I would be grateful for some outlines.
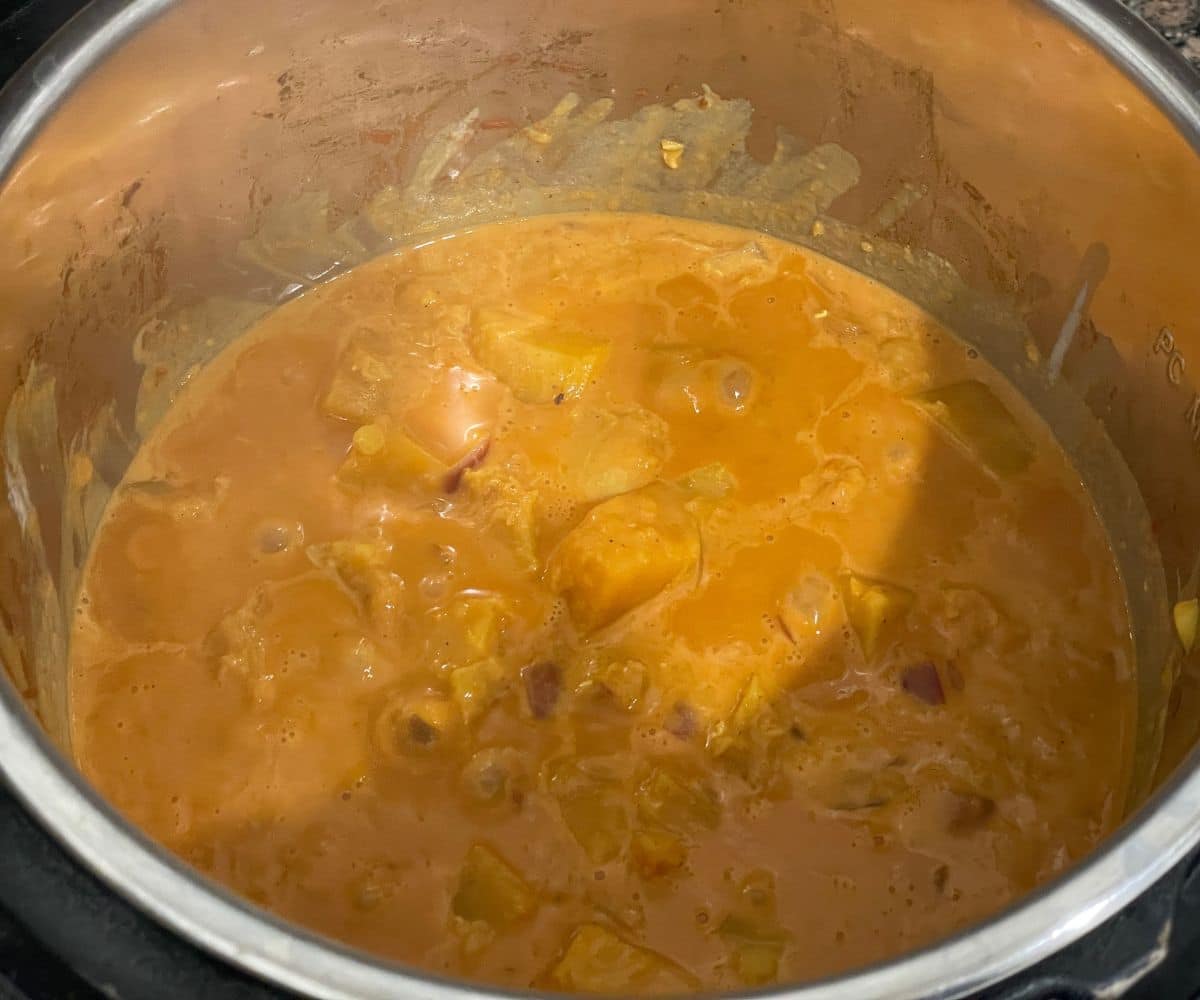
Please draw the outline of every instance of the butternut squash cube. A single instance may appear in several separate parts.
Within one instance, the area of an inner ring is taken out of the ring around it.
[[[593,758],[578,758],[557,762],[550,770],[550,789],[557,801],[564,822],[593,864],[603,864],[613,860],[624,850],[629,838],[627,799],[620,784],[602,763]]]
[[[584,686],[597,686],[608,695],[621,710],[628,712],[635,710],[646,692],[648,685],[648,677],[645,665],[637,660],[613,660],[600,665]]]
[[[684,489],[699,496],[715,500],[727,497],[736,492],[738,485],[737,480],[725,465],[717,461],[694,469],[679,479],[679,485]]]
[[[561,542],[549,560],[549,584],[564,596],[574,622],[586,632],[602,628],[653,597],[683,575],[694,572],[699,558],[700,544],[696,523],[681,504],[679,492],[658,485],[612,498],[596,506]]]
[[[699,985],[691,975],[661,954],[628,943],[613,931],[599,924],[589,923],[581,926],[573,933],[562,956],[549,972],[548,986],[569,993],[600,993],[619,996],[630,996],[640,994],[680,994],[693,991]]]
[[[340,356],[328,389],[321,402],[321,408],[327,415],[340,419],[362,423],[372,420],[386,409],[394,373],[389,360],[379,352],[359,342],[350,342]]]
[[[503,665],[493,658],[479,660],[452,670],[449,681],[452,696],[458,705],[464,721],[469,724],[480,718],[499,696],[503,688],[506,677]]]
[[[764,985],[775,980],[778,974],[778,966],[786,941],[786,935],[776,929],[760,926],[754,921],[731,914],[719,925],[718,932],[729,948],[731,964],[740,979],[748,985]]]
[[[338,470],[337,477],[340,482],[356,487],[380,486],[397,491],[405,491],[427,484],[445,473],[446,467],[435,458],[405,432],[386,423],[378,422],[361,426],[354,434],[350,452]]]
[[[537,906],[536,894],[514,869],[493,850],[482,844],[475,844],[469,849],[452,902],[452,910],[455,916],[467,921],[477,921],[485,923],[497,930],[512,926],[533,913]]]
[[[509,387],[517,398],[527,403],[550,403],[560,396],[566,399],[577,398],[593,375],[604,363],[609,353],[608,342],[579,332],[556,329],[544,320],[490,309],[478,309],[473,317],[470,345],[475,358]]]
[[[681,869],[687,860],[687,849],[679,837],[665,831],[650,829],[642,829],[634,833],[631,845],[631,867],[644,879],[653,879],[667,876]]]
[[[404,610],[405,602],[405,586],[403,578],[391,569],[391,547],[376,540],[363,541],[343,539],[308,547],[306,554],[314,565],[331,576],[348,594],[356,600],[374,624],[386,633],[394,628]]]
[[[639,788],[635,797],[640,817],[647,821],[677,833],[685,833],[697,829],[715,829],[719,824],[721,816],[720,804],[714,793],[700,779],[676,772],[664,764],[654,767]]]
[[[654,413],[640,407],[628,407],[616,409],[581,407],[571,414],[570,433],[559,449],[563,481],[582,501],[595,502],[643,487],[655,480],[669,455],[670,447],[667,424]]]
[[[429,644],[438,668],[451,670],[492,656],[497,652],[509,607],[508,603],[498,595],[483,593],[457,594],[445,605],[434,609],[430,615]]]
[[[604,864],[616,858],[624,848],[628,838],[628,821],[626,811],[617,789],[598,782],[589,786],[582,785],[563,791],[559,798],[559,804],[563,819],[575,840],[579,843],[593,864]]]
[[[857,636],[865,656],[872,657],[879,648],[883,638],[900,623],[914,601],[913,592],[895,585],[850,574],[844,579],[842,590],[848,619]]]
[[[487,529],[504,539],[519,560],[531,568],[537,563],[537,519],[536,515],[538,492],[527,485],[533,474],[523,463],[515,462],[514,467],[486,464],[464,472],[462,483],[472,503],[480,508],[481,518]]]
[[[707,748],[716,756],[721,756],[732,749],[739,740],[753,729],[770,707],[766,694],[756,675],[751,675],[740,692],[736,704],[728,716],[713,726],[707,740]]]

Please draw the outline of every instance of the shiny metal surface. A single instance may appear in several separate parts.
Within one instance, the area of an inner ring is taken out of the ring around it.
[[[0,292],[14,307],[0,322],[0,389],[6,399],[24,377],[27,351],[70,374],[59,435],[64,443],[106,397],[128,395],[137,375],[127,357],[131,332],[171,302],[203,290],[254,289],[268,300],[297,290],[295,276],[272,286],[228,266],[231,251],[271,195],[320,185],[342,212],[402,170],[403,151],[477,102],[521,115],[542,113],[564,88],[663,97],[710,83],[720,91],[750,95],[765,118],[808,138],[831,133],[864,161],[864,180],[838,210],[850,221],[867,218],[897,178],[917,178],[939,196],[929,215],[901,225],[900,237],[946,256],[973,286],[1020,300],[1033,335],[1045,349],[1055,342],[1085,246],[1103,239],[1114,260],[1090,316],[1098,336],[1063,369],[1126,458],[1151,513],[1172,591],[1190,575],[1200,543],[1200,468],[1194,450],[1188,358],[1200,366],[1200,293],[1192,276],[1200,213],[1200,120],[1197,81],[1173,52],[1112,2],[912,0],[902,20],[881,0],[728,6],[725,13],[671,0],[652,18],[624,4],[410,4],[267,3],[251,14],[228,4],[141,2],[100,4],[77,19],[0,99],[0,227],[12,237],[0,256]],[[154,848],[102,803],[68,762],[63,681],[20,635],[3,652],[22,689],[0,683],[0,769],[31,811],[90,869],[162,922],[214,953],[283,986],[319,997],[463,997],[489,994],[374,961],[293,928],[222,891]],[[1095,856],[1006,913],[931,949],[833,981],[776,992],[794,998],[958,996],[1017,972],[1081,936],[1141,893],[1200,841],[1200,753],[1186,753],[1196,736],[1194,680],[1184,676],[1167,749],[1169,779]],[[5,589],[0,600],[16,634],[29,627],[19,588]],[[66,531],[28,522],[48,550],[64,550]],[[759,39],[763,24],[788,26],[773,39]],[[400,134],[399,147],[375,142],[384,133]],[[50,570],[64,592],[71,574]],[[10,546],[11,573],[25,571]],[[732,56],[750,47],[757,63]]]

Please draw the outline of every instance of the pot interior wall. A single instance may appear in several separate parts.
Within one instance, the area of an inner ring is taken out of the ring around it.
[[[781,130],[807,149],[834,143],[857,161],[858,180],[770,225],[906,290],[998,361],[1051,420],[1093,491],[1114,535],[1137,628],[1141,703],[1136,795],[1148,791],[1162,744],[1160,778],[1183,760],[1200,727],[1200,670],[1180,654],[1169,630],[1169,604],[1196,591],[1200,417],[1190,364],[1200,365],[1200,298],[1191,250],[1200,227],[1200,176],[1193,151],[1149,99],[1063,24],[1021,0],[911,0],[902,17],[879,0],[666,1],[649,7],[584,0],[551,3],[271,1],[249,8],[223,1],[178,3],[127,40],[73,89],[13,164],[0,191],[0,297],[0,394],[9,407],[4,436],[9,488],[0,588],[6,668],[48,732],[67,749],[66,637],[79,571],[104,504],[166,395],[261,311],[398,242],[521,210],[519,199],[464,216],[446,207],[459,170],[574,92],[583,104],[611,97],[615,121],[711,89],[754,108],[745,150],[760,163],[772,159]],[[687,196],[660,203],[623,191],[613,206],[668,204],[681,214],[720,215],[703,196],[720,178],[698,177]],[[388,190],[415,192],[402,223],[378,224]],[[813,220],[841,238],[819,242]]]

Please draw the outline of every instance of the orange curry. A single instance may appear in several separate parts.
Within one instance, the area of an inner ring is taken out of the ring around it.
[[[203,872],[289,919],[365,949],[440,973],[509,986],[628,994],[758,985],[830,974],[925,944],[997,909],[1085,855],[1122,817],[1136,709],[1124,593],[1091,503],[1050,435],[976,353],[896,294],[811,252],[750,232],[665,217],[595,213],[486,226],[365,264],[272,312],[189,384],[138,456],[111,503],[88,566],[72,646],[73,742],[82,769],[128,818]]]

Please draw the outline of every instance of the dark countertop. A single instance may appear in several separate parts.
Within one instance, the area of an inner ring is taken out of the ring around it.
[[[1178,48],[1193,66],[1200,70],[1200,0],[1121,0],[1125,5],[1140,16]]]

